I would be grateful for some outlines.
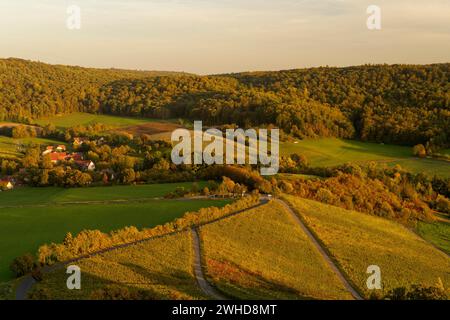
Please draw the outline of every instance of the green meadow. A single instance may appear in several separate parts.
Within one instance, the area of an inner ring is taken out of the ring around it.
[[[422,172],[431,175],[439,175],[445,177],[450,177],[450,162],[431,159],[425,159],[413,158],[412,147],[363,142],[352,140],[347,140],[332,138],[324,138],[322,139],[310,139],[293,142],[284,142],[280,143],[280,151],[282,155],[289,155],[295,153],[306,155],[312,167],[330,167],[352,162],[352,163],[365,164],[373,161],[390,166],[400,165],[401,167],[414,173],[418,173]]]
[[[129,226],[134,226],[138,228],[149,228],[166,223],[180,217],[187,211],[195,211],[201,208],[215,206],[220,207],[230,202],[226,200],[155,200],[150,198],[160,197],[179,186],[188,185],[182,184],[167,185],[135,186],[76,189],[25,189],[0,193],[0,230],[5,230],[0,235],[0,281],[5,281],[11,278],[9,267],[12,259],[27,252],[35,253],[40,245],[52,242],[61,242],[67,232],[77,233],[85,229],[93,229],[107,232]]]
[[[429,223],[419,222],[417,228],[419,235],[445,252],[450,255],[450,222],[447,220],[443,220],[441,221],[437,221],[433,223]]]
[[[0,193],[0,207],[11,206],[40,205],[63,204],[69,202],[109,201],[131,200],[146,199],[162,197],[173,191],[179,186],[188,190],[194,185],[190,182],[185,183],[151,184],[147,185],[127,186],[93,187],[87,188],[59,188],[55,187],[41,188],[19,188],[12,191]],[[196,184],[200,187],[206,186],[206,182],[201,181]]]

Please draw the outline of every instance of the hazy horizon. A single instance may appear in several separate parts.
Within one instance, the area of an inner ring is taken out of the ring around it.
[[[198,74],[219,74],[236,72],[296,69],[324,66],[340,67],[370,64],[427,64],[448,62],[450,50],[450,25],[448,21],[450,1],[436,0],[424,1],[388,0],[371,1],[359,0],[248,0],[244,2],[236,0],[130,0],[88,0],[70,1],[32,0],[12,1],[0,0],[0,34],[2,41],[0,56],[6,58],[11,57],[43,62],[51,64],[74,65],[85,67],[143,70],[180,71]],[[382,30],[367,30],[366,21],[369,16],[365,9],[373,3],[381,8]],[[81,30],[70,30],[66,27],[67,7],[74,4],[81,8]]]

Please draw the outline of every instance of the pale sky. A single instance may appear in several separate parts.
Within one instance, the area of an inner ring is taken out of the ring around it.
[[[450,62],[450,0],[97,0],[0,0],[0,58],[15,57],[57,64],[77,65],[91,67],[110,67],[134,69],[182,71],[205,74],[262,70],[274,70],[322,66],[343,66],[370,63],[409,63],[418,64]],[[367,16],[366,10],[369,5],[378,5],[381,9],[382,29],[378,31],[368,30],[366,24]],[[67,9],[72,3],[81,7],[81,30],[70,30],[66,27]]]

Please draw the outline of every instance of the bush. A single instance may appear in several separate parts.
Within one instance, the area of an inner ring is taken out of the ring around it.
[[[41,289],[39,289],[31,292],[28,297],[29,299],[34,300],[52,300],[52,296],[49,290],[45,288]]]
[[[155,299],[152,293],[142,290],[131,290],[126,287],[117,285],[109,285],[104,288],[93,291],[90,296],[90,300],[151,300]]]
[[[32,272],[35,266],[35,259],[33,255],[29,253],[26,254],[20,257],[14,259],[10,266],[10,270],[14,273],[16,277],[20,277],[30,273]]]
[[[425,147],[421,144],[419,144],[413,147],[413,152],[414,156],[420,157],[421,158],[425,158],[427,156],[427,152]]]
[[[385,297],[385,299],[392,300],[447,300],[449,297],[441,281],[435,286],[413,285],[409,290],[404,287],[396,288],[390,291]]]
[[[438,196],[436,203],[436,209],[441,212],[450,214],[450,200],[442,196]]]
[[[327,189],[323,188],[320,188],[317,193],[317,197],[319,200],[320,201],[329,204],[333,204],[334,202],[334,198],[335,198],[332,192]]]

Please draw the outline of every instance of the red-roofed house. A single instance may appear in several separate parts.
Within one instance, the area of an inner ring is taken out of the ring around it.
[[[59,153],[54,152],[50,153],[51,162],[53,163],[57,163],[66,160],[68,156],[67,153],[63,152]]]
[[[81,168],[79,169],[90,171],[94,171],[96,167],[95,166],[94,162],[93,162],[89,160],[76,160],[75,163]]]

